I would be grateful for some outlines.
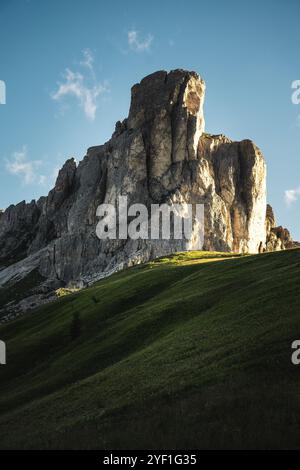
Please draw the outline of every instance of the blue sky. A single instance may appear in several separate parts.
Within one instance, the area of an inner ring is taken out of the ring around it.
[[[127,116],[130,98],[130,87],[144,76],[156,70],[180,68],[195,70],[205,79],[207,87],[205,110],[207,132],[225,134],[235,140],[249,138],[255,141],[265,155],[268,171],[268,200],[275,209],[278,223],[290,228],[294,237],[300,239],[300,118],[300,106],[292,103],[292,82],[300,78],[299,46],[300,42],[300,2],[291,0],[263,1],[194,1],[184,2],[164,0],[140,1],[60,0],[0,0],[0,79],[6,82],[6,105],[0,105],[0,208],[24,199],[31,200],[47,193],[54,181],[56,171],[68,157],[73,156],[80,160],[89,146],[100,144],[110,138],[116,121]]]

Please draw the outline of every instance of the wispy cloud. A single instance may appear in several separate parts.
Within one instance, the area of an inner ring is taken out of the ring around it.
[[[88,68],[89,70],[94,71],[94,57],[90,49],[86,49],[82,51],[83,55],[83,59],[80,61],[80,65]]]
[[[74,72],[68,68],[65,71],[63,75],[64,81],[58,84],[58,89],[51,95],[52,99],[59,101],[68,96],[72,96],[76,98],[80,106],[84,111],[87,118],[91,120],[95,120],[96,113],[98,106],[98,97],[104,92],[108,91],[107,83],[97,83],[94,70],[94,58],[90,50],[87,49],[83,51],[83,59],[80,63],[81,66],[86,68],[89,70],[93,84],[87,83],[89,82],[88,77],[78,71]]]
[[[42,174],[38,171],[42,164],[42,161],[38,160],[29,160],[27,154],[27,150],[26,146],[23,146],[22,149],[13,153],[10,159],[6,160],[6,168],[10,174],[16,175],[20,177],[23,184],[37,184],[44,185],[46,182],[46,176]]]
[[[290,206],[299,199],[300,195],[300,187],[299,187],[295,189],[290,189],[285,191],[285,201],[288,206]]]
[[[43,160],[33,160],[28,157],[27,145],[23,145],[22,149],[12,153],[10,157],[5,159],[5,168],[9,173],[18,177],[23,185],[30,185],[41,186],[45,190],[51,189],[54,185],[60,169],[66,159],[60,154],[57,155],[56,159],[50,158],[46,155],[43,155]],[[57,160],[54,165],[53,160]]]
[[[143,39],[140,38],[140,36],[139,32],[135,30],[132,30],[128,32],[128,44],[131,49],[136,52],[140,52],[149,51],[154,38],[151,34],[149,34]]]

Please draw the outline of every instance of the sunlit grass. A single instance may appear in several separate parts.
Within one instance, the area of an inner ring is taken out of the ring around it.
[[[300,447],[300,373],[290,360],[292,340],[300,338],[300,249],[285,252],[248,256],[208,252],[177,253],[118,273],[80,292],[65,296],[13,322],[0,327],[0,338],[7,342],[7,365],[0,368],[0,448],[153,448],[261,448]],[[72,341],[70,329],[75,313],[81,315],[81,335]]]

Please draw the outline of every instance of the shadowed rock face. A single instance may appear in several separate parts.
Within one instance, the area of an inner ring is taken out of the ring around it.
[[[69,283],[89,282],[118,266],[129,265],[178,250],[191,249],[193,245],[186,246],[181,241],[99,240],[95,232],[97,222],[96,209],[100,203],[115,203],[119,195],[128,195],[128,204],[141,203],[149,207],[153,203],[205,204],[205,232],[204,249],[241,252],[257,252],[265,248],[266,238],[265,214],[266,210],[266,168],[263,155],[252,141],[233,142],[222,135],[215,136],[204,133],[203,107],[205,90],[205,82],[194,72],[175,70],[169,73],[160,71],[148,76],[132,88],[131,104],[128,119],[118,123],[111,139],[103,145],[90,148],[78,167],[73,159],[67,160],[60,172],[54,188],[48,195],[30,203],[11,206],[0,216],[0,264],[11,264],[12,260],[31,256],[29,265],[46,278]]]

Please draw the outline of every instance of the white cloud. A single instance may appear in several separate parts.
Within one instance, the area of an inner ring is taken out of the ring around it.
[[[22,146],[24,147],[19,151],[14,152],[9,160],[6,161],[6,168],[8,172],[21,178],[23,184],[31,184],[36,183],[42,185],[44,185],[46,181],[46,176],[39,174],[38,170],[42,163],[40,160],[29,160],[27,156],[27,150],[26,146]]]
[[[58,84],[58,90],[51,95],[52,99],[59,101],[67,96],[72,96],[76,98],[80,106],[84,111],[87,118],[91,120],[95,120],[96,113],[98,106],[98,97],[100,95],[108,90],[107,84],[96,83],[93,65],[94,59],[90,50],[86,49],[83,53],[84,58],[80,63],[81,66],[88,68],[92,77],[93,81],[92,85],[87,84],[88,78],[79,72],[74,72],[67,68],[63,76],[64,78],[64,82]]]
[[[140,37],[139,32],[135,30],[132,30],[128,32],[128,43],[131,49],[137,52],[149,51],[153,40],[153,36],[150,34],[147,35],[144,40],[141,40]]]
[[[7,171],[21,180],[22,185],[33,185],[41,187],[43,191],[47,191],[54,187],[59,171],[62,167],[66,159],[59,153],[56,158],[56,164],[53,163],[53,158],[49,159],[47,155],[43,155],[43,160],[30,160],[28,157],[28,153],[26,145],[24,145],[21,150],[12,153],[10,158],[5,159],[6,164],[5,166]]]
[[[300,196],[300,187],[299,187],[295,189],[286,190],[285,193],[285,201],[288,206],[297,201]]]
[[[80,61],[80,65],[88,68],[89,70],[94,71],[93,65],[94,63],[94,57],[90,49],[86,49],[84,50],[83,51],[83,59],[84,60]]]

